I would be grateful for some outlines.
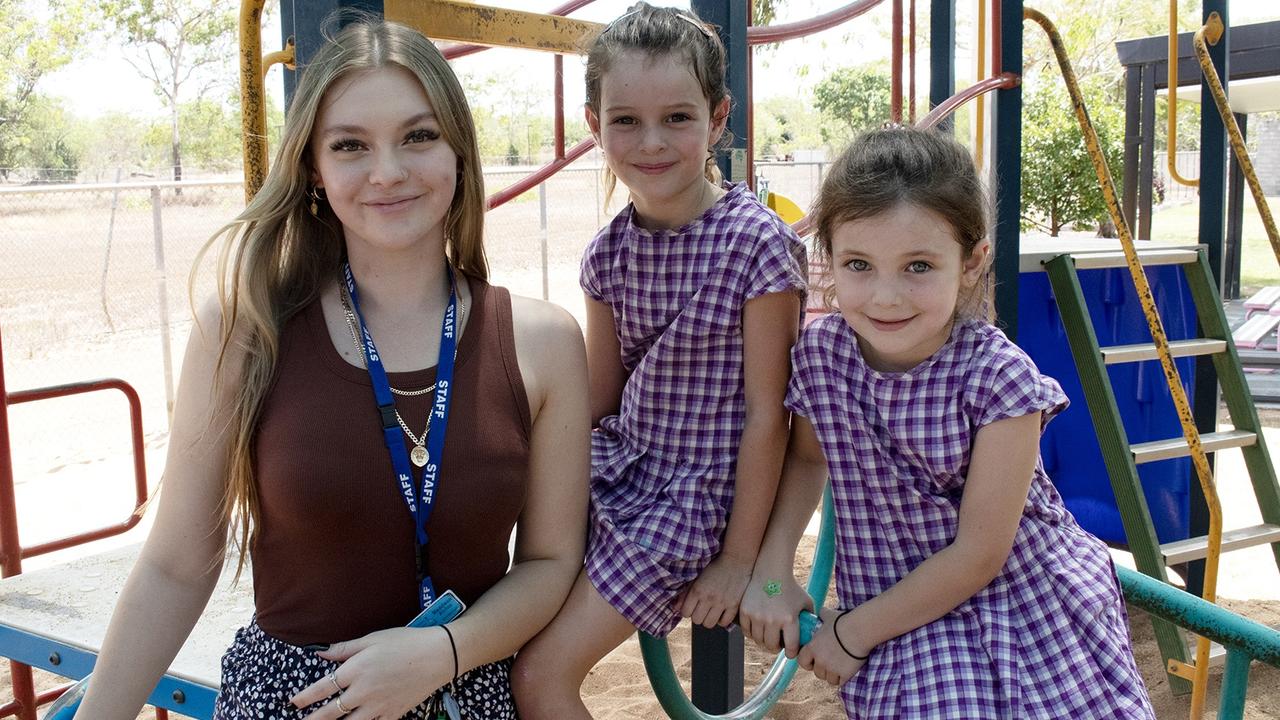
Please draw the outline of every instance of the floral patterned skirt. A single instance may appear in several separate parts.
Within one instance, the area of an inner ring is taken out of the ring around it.
[[[213,720],[291,720],[304,718],[332,699],[299,710],[288,701],[290,697],[337,669],[341,664],[319,658],[316,653],[271,637],[260,629],[255,621],[237,631],[234,642],[222,658],[222,684],[213,715]],[[478,667],[460,676],[454,685],[453,696],[466,720],[516,720],[517,716],[511,689],[510,674],[512,660],[508,659]],[[442,688],[424,699],[422,703],[403,717],[407,720],[433,720],[439,716]]]

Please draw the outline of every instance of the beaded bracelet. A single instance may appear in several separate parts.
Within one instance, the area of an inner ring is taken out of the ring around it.
[[[867,660],[870,655],[869,651],[867,655],[859,656],[850,651],[845,645],[841,639],[838,630],[838,624],[841,619],[852,611],[852,609],[841,612],[834,622],[832,628],[834,637],[841,648],[848,656],[855,660],[862,662]]]

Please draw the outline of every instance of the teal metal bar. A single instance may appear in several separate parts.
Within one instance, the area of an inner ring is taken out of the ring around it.
[[[1117,573],[1127,601],[1152,614],[1172,622],[1196,634],[1221,644],[1227,648],[1227,660],[1223,678],[1218,718],[1222,720],[1239,720],[1243,715],[1250,664],[1253,658],[1280,668],[1280,632],[1226,610],[1191,594],[1131,569],[1119,567]]]

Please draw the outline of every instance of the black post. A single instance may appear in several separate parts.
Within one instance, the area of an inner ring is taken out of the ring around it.
[[[955,93],[955,0],[931,0],[930,19],[930,109],[937,107]],[[954,116],[948,116],[937,125],[938,129],[948,133],[952,132],[954,127]]]
[[[994,274],[996,283],[995,306],[997,321],[1008,336],[1016,341],[1018,326],[1018,303],[1020,231],[1022,88],[1018,86],[997,91],[995,102],[994,136],[991,143],[995,150],[994,161],[996,206]],[[1023,50],[1023,0],[999,0],[1001,4],[1001,68],[992,69],[1021,75]]]
[[[1130,229],[1136,229],[1137,207],[1137,190],[1139,182],[1138,159],[1143,140],[1139,128],[1139,117],[1142,105],[1141,72],[1137,66],[1125,66],[1125,126],[1123,166],[1123,195],[1122,204],[1123,214]]]
[[[1130,227],[1136,239],[1151,239],[1151,224],[1156,158],[1154,138],[1155,134],[1155,107],[1156,69],[1153,64],[1143,64],[1142,68],[1141,91],[1142,101],[1139,120],[1142,145],[1139,152],[1138,212],[1138,225]]]
[[[1216,284],[1221,294],[1223,284],[1224,211],[1227,143],[1224,126],[1207,83],[1202,83],[1201,113],[1199,210],[1199,240],[1207,249],[1208,261]],[[1219,394],[1216,371],[1210,359],[1201,356],[1196,363],[1193,409],[1197,426],[1201,434],[1216,431]],[[1226,0],[1203,0],[1202,20],[1207,23],[1212,13],[1217,12],[1225,26],[1218,44],[1209,46],[1210,58],[1225,87],[1229,87],[1229,42],[1230,34]],[[1207,508],[1196,473],[1191,469],[1190,518],[1191,536],[1201,536],[1207,533],[1209,523]],[[1190,563],[1186,590],[1198,595],[1203,593],[1204,560]],[[1209,458],[1212,469],[1214,458],[1211,454]]]
[[[1242,232],[1243,220],[1243,199],[1245,182],[1242,169],[1234,152],[1231,152],[1229,161],[1230,167],[1227,195],[1226,238],[1222,290],[1222,298],[1227,299],[1237,299],[1241,297]],[[1235,113],[1234,116],[1239,127],[1243,138],[1247,138],[1248,114]]]
[[[715,25],[726,48],[727,78],[732,104],[727,130],[732,136],[732,143],[727,153],[721,153],[717,161],[725,179],[734,182],[750,180],[750,159],[747,155],[748,109],[748,60],[747,31],[749,7],[745,0],[692,0],[691,7],[702,19]],[[704,712],[721,714],[742,704],[744,679],[743,660],[743,638],[741,630],[709,629],[694,625],[692,633],[691,701]]]

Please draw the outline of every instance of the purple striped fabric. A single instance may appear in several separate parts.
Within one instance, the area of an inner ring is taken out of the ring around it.
[[[812,322],[793,351],[793,373],[786,405],[813,423],[830,466],[837,521],[837,592],[842,609],[854,607],[883,592],[955,538],[961,497],[975,432],[991,422],[1041,410],[1045,423],[1068,403],[1056,381],[1040,375],[1031,360],[996,328],[981,322],[957,322],[948,343],[924,363],[905,373],[880,373],[864,363],[854,333],[838,313]],[[989,585],[944,617],[881,645],[860,672],[840,689],[849,718],[1153,718],[1153,714],[1130,648],[1125,607],[1106,546],[1077,526],[1038,461],[1011,554],[1002,572]]]
[[[742,307],[750,299],[776,292],[806,292],[805,248],[793,231],[743,185],[735,185],[700,217],[673,231],[648,232],[634,224],[630,205],[598,233],[585,252],[580,282],[589,296],[611,307],[621,347],[621,361],[629,373],[618,414],[603,419],[592,440],[591,527],[585,570],[597,591],[639,629],[662,637],[680,621],[674,599],[717,554],[732,498],[737,449],[744,422]]]

